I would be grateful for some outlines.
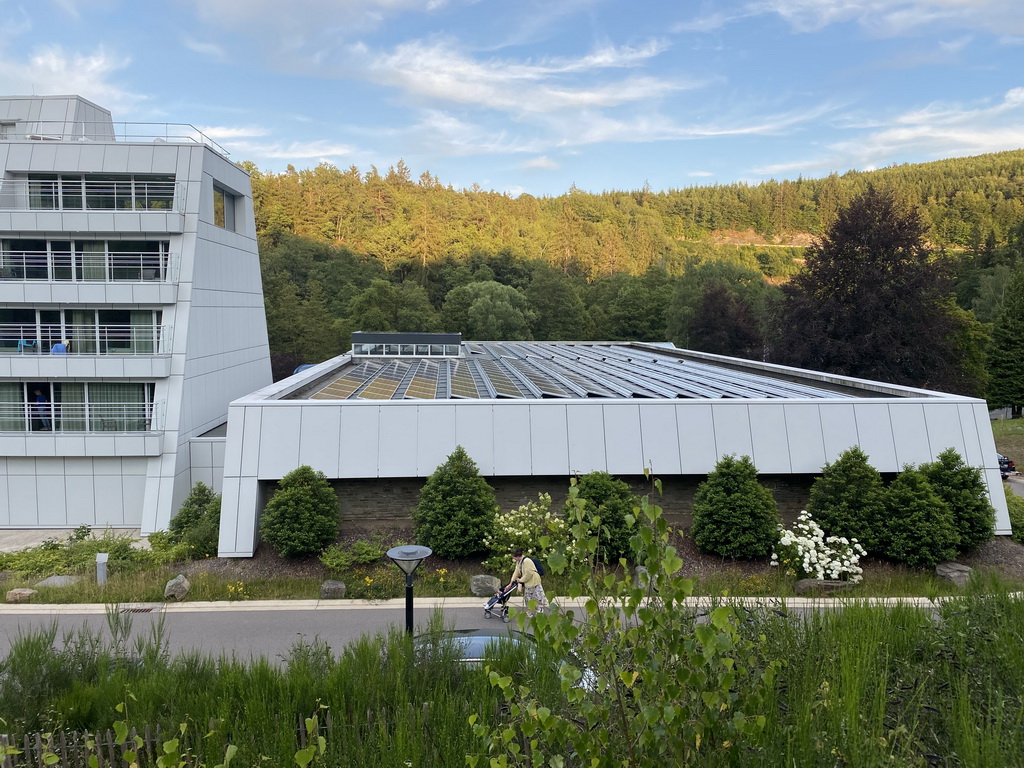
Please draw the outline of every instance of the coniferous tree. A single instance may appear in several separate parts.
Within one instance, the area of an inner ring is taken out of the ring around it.
[[[907,465],[886,490],[886,525],[883,534],[885,556],[897,562],[914,567],[931,567],[956,557],[959,541],[951,509],[936,492],[920,470]]]
[[[879,551],[880,532],[885,519],[884,489],[880,472],[870,465],[867,455],[856,445],[840,453],[834,462],[826,463],[820,476],[815,479],[811,487],[808,509],[814,519],[827,534],[856,540],[869,552],[875,553]]]
[[[1004,294],[1002,309],[995,322],[989,354],[988,370],[991,376],[987,397],[990,407],[997,408],[1009,407],[1014,418],[1020,418],[1024,404],[1024,268],[1019,268],[1010,279]]]
[[[955,449],[949,448],[939,454],[936,461],[922,465],[920,469],[936,492],[950,507],[959,538],[959,548],[961,552],[970,552],[994,536],[995,513],[989,501],[986,487],[979,469],[968,466]]]
[[[304,464],[287,474],[280,480],[278,489],[267,503],[259,523],[262,537],[284,558],[319,553],[337,538],[340,513],[338,498],[324,474]]]
[[[771,491],[758,482],[756,468],[749,457],[724,456],[718,463],[705,482],[701,483],[695,495],[692,511],[693,516],[691,534],[700,551],[726,557],[748,559],[769,554],[777,538],[778,510]]]

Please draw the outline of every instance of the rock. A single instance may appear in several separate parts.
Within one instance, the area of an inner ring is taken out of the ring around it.
[[[935,568],[935,572],[938,577],[952,583],[960,588],[965,588],[970,578],[973,569],[968,566],[953,562],[939,563]]]
[[[165,600],[173,596],[176,601],[181,601],[188,593],[190,589],[190,583],[183,574],[180,574],[166,583],[164,593]]]
[[[809,579],[802,579],[797,581],[794,586],[794,590],[797,595],[801,595],[811,593],[822,593],[829,594],[846,590],[855,586],[852,582],[835,580]]]
[[[81,582],[81,577],[73,575],[53,575],[42,580],[34,585],[36,587],[53,587],[58,588],[71,586]]]
[[[327,580],[320,586],[320,599],[337,599],[344,598],[346,593],[346,585],[344,582],[335,580]]]
[[[478,574],[471,577],[471,590],[474,595],[481,596],[493,596],[496,592],[500,590],[502,585],[498,578],[485,574]]]
[[[37,590],[29,588],[18,588],[7,591],[6,595],[6,603],[28,603],[33,596],[37,594]]]

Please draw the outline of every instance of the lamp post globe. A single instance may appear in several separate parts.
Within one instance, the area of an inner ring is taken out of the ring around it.
[[[406,575],[406,631],[410,636],[413,632],[413,574],[423,560],[432,555],[432,550],[428,547],[417,545],[406,545],[391,548],[387,551],[387,555]]]

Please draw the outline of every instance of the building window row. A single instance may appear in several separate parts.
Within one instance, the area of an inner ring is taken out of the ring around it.
[[[435,356],[458,357],[460,353],[460,345],[442,344],[376,343],[357,343],[352,346],[352,356],[399,356],[418,357]]]
[[[152,355],[164,353],[169,345],[169,331],[161,324],[163,311],[151,309],[101,309],[79,308],[58,309],[0,308],[0,354]]]
[[[175,183],[173,174],[29,174],[25,183],[29,210],[109,210],[166,211],[175,210]],[[6,197],[16,192],[14,180],[7,180],[2,187]]]
[[[169,241],[4,239],[0,241],[0,280],[16,280],[66,282],[81,282],[164,281],[169,278]]]
[[[0,431],[15,432],[140,432],[154,429],[155,383],[95,382],[0,382]]]

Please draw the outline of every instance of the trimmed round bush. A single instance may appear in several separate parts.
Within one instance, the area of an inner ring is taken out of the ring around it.
[[[338,498],[324,474],[304,465],[285,475],[279,483],[279,488],[268,502],[260,521],[260,531],[263,538],[283,557],[293,557],[319,553],[337,539],[340,514]]]
[[[180,545],[183,556],[187,559],[199,559],[216,556],[218,551],[221,497],[203,482],[197,482],[193,487],[176,514],[169,523],[169,538],[174,545]]]
[[[884,524],[885,507],[884,502],[884,488],[880,473],[868,463],[868,457],[858,446],[853,446],[840,454],[836,461],[825,465],[821,475],[812,483],[807,511],[828,535],[856,539],[867,552],[877,552],[879,548],[879,527]]]
[[[939,454],[935,462],[924,464],[920,468],[939,497],[949,505],[959,540],[959,551],[963,553],[972,551],[995,535],[995,512],[988,499],[987,490],[980,471],[976,468],[968,466],[955,449],[949,448]]]
[[[627,516],[632,516],[634,508],[638,506],[638,500],[632,493],[628,484],[606,472],[595,471],[582,476],[577,482],[578,498],[583,500],[588,522],[599,516],[601,529],[598,533],[598,558],[605,562],[616,562],[630,553],[629,539],[633,531]]]
[[[413,512],[414,529],[417,543],[430,547],[439,558],[456,559],[480,554],[486,551],[485,538],[491,531],[497,504],[494,491],[479,474],[477,466],[462,447],[458,446],[445,462],[439,466],[429,478],[420,493],[419,503]]]
[[[724,456],[696,491],[693,507],[691,534],[700,551],[737,559],[749,559],[770,554],[778,536],[778,516],[777,505],[770,491],[758,482],[756,468],[749,457]]]
[[[959,541],[951,510],[931,486],[924,473],[908,465],[887,488],[885,496],[887,519],[884,555],[893,561],[913,567],[927,568],[956,558]]]

